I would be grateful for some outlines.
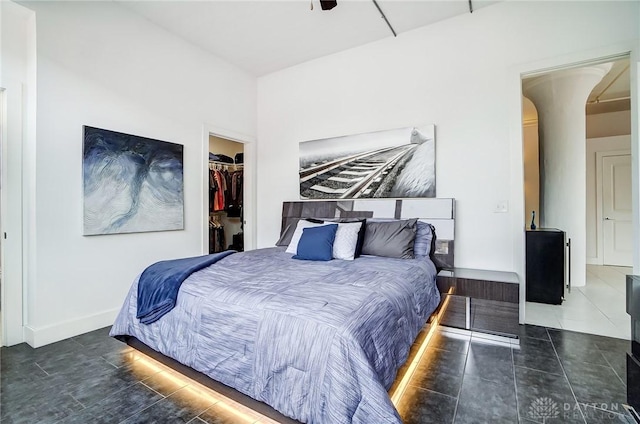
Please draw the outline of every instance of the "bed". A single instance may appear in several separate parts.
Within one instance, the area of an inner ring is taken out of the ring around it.
[[[406,259],[363,255],[354,260],[294,260],[285,245],[228,255],[217,262],[190,275],[182,284],[174,309],[152,324],[142,324],[136,318],[139,276],[134,282],[111,331],[112,337],[136,339],[148,347],[254,399],[265,403],[286,416],[305,423],[401,423],[400,418],[387,393],[407,357],[411,344],[429,316],[437,308],[440,298],[435,282],[437,272],[435,262],[445,262],[451,253],[433,248],[429,255]],[[373,218],[372,208],[364,209],[353,202],[286,202],[283,206],[283,231],[305,215],[323,219],[357,218],[358,214]],[[402,209],[395,204],[393,219],[402,220]],[[315,203],[314,211],[308,211],[310,203]],[[379,208],[381,204],[364,202]]]

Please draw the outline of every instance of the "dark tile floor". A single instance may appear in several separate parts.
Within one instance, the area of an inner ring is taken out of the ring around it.
[[[622,405],[626,399],[625,353],[629,347],[629,341],[530,326],[522,326],[520,348],[488,344],[474,337],[438,331],[431,340],[399,408],[405,423],[624,423],[632,423]],[[194,396],[197,386],[171,377],[171,372],[157,367],[141,365],[133,349],[109,337],[106,328],[33,350],[24,344],[0,350],[0,423],[170,423],[215,424],[264,422],[247,417],[242,418],[229,412],[224,402],[210,396]]]
[[[520,347],[512,347],[501,344],[487,344],[479,337],[452,333],[446,330],[435,333],[428,346],[399,410],[406,424],[445,423],[635,423],[623,406],[626,401],[626,367],[625,356],[630,347],[629,341],[528,325],[520,327]]]

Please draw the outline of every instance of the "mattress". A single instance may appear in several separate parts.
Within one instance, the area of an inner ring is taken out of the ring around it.
[[[208,267],[194,273],[182,283],[175,308],[159,320],[149,325],[140,324],[136,318],[137,278],[133,284],[111,331],[111,336],[133,336],[151,348],[249,396],[266,403],[285,415],[305,423],[401,423],[400,418],[387,393],[395,378],[398,369],[406,360],[411,344],[440,299],[435,282],[436,268],[428,258],[398,259],[364,256],[352,261],[335,260],[322,262],[296,260],[282,248],[268,248],[233,254]]]

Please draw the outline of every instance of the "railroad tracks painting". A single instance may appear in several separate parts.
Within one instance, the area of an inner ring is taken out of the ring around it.
[[[302,199],[371,198],[402,197],[435,197],[435,128],[433,124],[421,127],[412,127],[362,134],[310,141],[300,143],[300,195]]]

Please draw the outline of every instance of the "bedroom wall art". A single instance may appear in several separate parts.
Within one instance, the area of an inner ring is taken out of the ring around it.
[[[427,125],[420,127],[411,127],[301,142],[299,146],[300,184],[300,199],[378,198],[436,197],[435,174],[435,125]]]
[[[86,126],[84,126],[83,161],[84,217],[84,235],[93,235],[156,231],[179,230],[184,228],[183,165],[183,145]]]

